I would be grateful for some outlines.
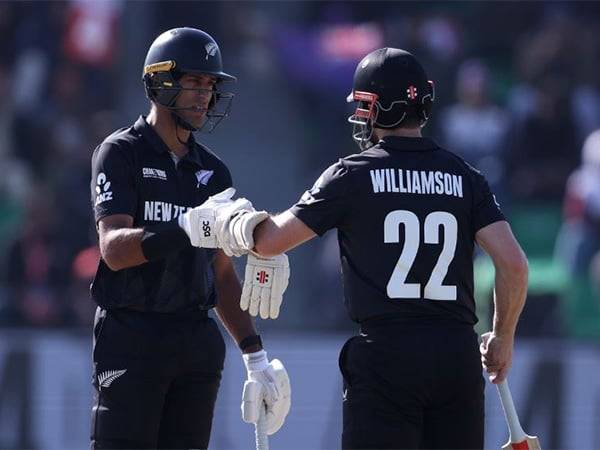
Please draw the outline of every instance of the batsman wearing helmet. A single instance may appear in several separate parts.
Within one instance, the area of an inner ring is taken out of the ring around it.
[[[435,96],[434,86],[415,57],[401,49],[383,48],[368,54],[356,67],[353,89],[347,100],[358,104],[349,120],[354,126],[353,136],[362,152],[345,157],[329,167],[293,207],[281,214],[265,218],[265,212],[239,210],[221,219],[217,241],[229,253],[251,250],[264,256],[277,255],[333,228],[337,229],[347,310],[351,318],[360,325],[360,333],[346,341],[338,360],[344,381],[342,449],[481,449],[483,445],[484,403],[484,381],[481,370],[482,361],[494,384],[504,379],[510,366],[516,325],[525,300],[528,272],[526,259],[483,175],[456,155],[420,134],[430,115]],[[473,327],[476,321],[473,287],[473,251],[477,243],[491,256],[496,269],[494,329],[485,335],[480,349]],[[241,303],[252,314],[270,315],[270,300],[251,294],[249,303]]]
[[[212,307],[242,351],[248,373],[241,410],[245,421],[255,422],[262,407],[266,409],[266,431],[271,435],[281,427],[290,408],[290,385],[285,369],[279,360],[269,362],[250,316],[238,307],[242,290],[229,257],[216,247],[215,211],[222,210],[231,215],[237,210],[253,211],[251,203],[244,199],[228,201],[234,193],[230,172],[222,161],[205,146],[195,141],[192,131],[213,129],[228,113],[232,94],[220,90],[224,83],[236,79],[223,71],[220,49],[214,39],[205,32],[191,28],[176,28],[159,35],[148,50],[143,71],[143,82],[152,107],[149,114],[141,117],[131,126],[118,130],[106,138],[93,152],[91,191],[101,253],[101,259],[90,291],[98,306],[94,328],[94,384],[96,391],[92,414],[92,449],[207,449],[209,441],[214,406],[220,382],[225,353],[224,341],[216,324],[207,314]],[[277,283],[264,294],[274,302],[279,302],[290,275],[285,255],[256,262],[277,268]]]

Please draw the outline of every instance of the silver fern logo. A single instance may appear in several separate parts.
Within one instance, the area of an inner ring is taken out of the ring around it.
[[[98,383],[101,388],[106,388],[110,387],[113,382],[122,375],[126,373],[127,369],[120,370],[111,370],[103,372],[98,375]]]
[[[209,56],[215,56],[216,53],[218,48],[217,44],[212,42],[210,42],[205,45],[205,49],[207,54],[205,59],[208,60]]]

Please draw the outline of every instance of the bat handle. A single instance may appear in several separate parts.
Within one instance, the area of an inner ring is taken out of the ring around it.
[[[269,443],[268,436],[266,428],[266,409],[263,405],[260,409],[259,417],[258,421],[255,426],[255,430],[256,450],[269,450]]]
[[[507,380],[504,381],[496,385],[498,390],[502,406],[508,426],[510,435],[510,442],[520,442],[526,439],[526,435],[520,424],[519,420],[508,384]]]

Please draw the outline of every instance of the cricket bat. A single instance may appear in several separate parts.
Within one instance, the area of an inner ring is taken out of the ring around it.
[[[525,433],[520,424],[509,388],[507,380],[504,381],[496,385],[497,387],[506,420],[509,430],[509,442],[502,446],[502,450],[541,450],[540,444],[538,438],[535,436],[530,436]]]
[[[255,432],[256,450],[269,450],[269,442],[268,435],[266,429],[266,407],[261,407],[258,421],[255,426]]]

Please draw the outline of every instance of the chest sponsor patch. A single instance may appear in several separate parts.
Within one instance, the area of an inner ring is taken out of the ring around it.
[[[161,180],[166,181],[167,179],[166,171],[160,169],[145,167],[142,170],[143,177],[146,178],[152,178]]]

